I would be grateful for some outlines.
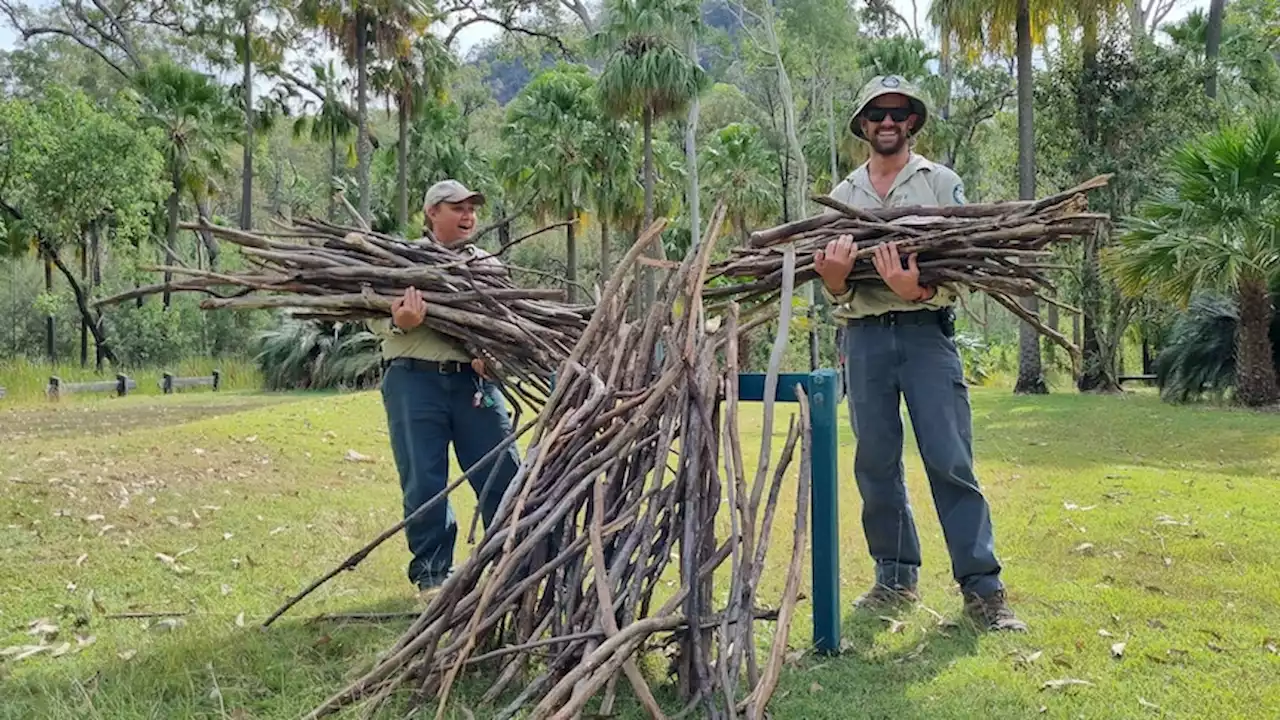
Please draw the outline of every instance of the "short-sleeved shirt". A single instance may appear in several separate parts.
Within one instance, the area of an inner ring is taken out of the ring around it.
[[[439,362],[468,362],[472,359],[460,343],[424,324],[407,331],[402,330],[394,325],[390,317],[368,320],[367,324],[371,331],[381,339],[383,359],[406,358]],[[485,264],[500,265],[498,259],[475,245],[467,245],[459,250],[473,258],[480,257]],[[430,315],[431,309],[428,305],[426,314]]]
[[[851,207],[871,210],[910,206],[941,206],[965,204],[963,182],[953,170],[913,153],[907,164],[899,173],[886,197],[880,198],[871,181],[866,162],[836,186],[829,196]],[[937,286],[935,295],[924,303],[904,300],[885,284],[878,280],[850,283],[848,292],[835,297],[822,285],[823,294],[833,304],[835,317],[845,320],[894,312],[938,309],[952,305],[956,299],[956,291],[945,284]]]

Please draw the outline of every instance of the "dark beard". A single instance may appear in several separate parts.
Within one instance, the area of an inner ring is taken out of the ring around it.
[[[874,152],[881,155],[893,155],[899,152],[906,144],[907,138],[905,133],[899,133],[897,140],[887,147],[882,147],[879,143],[878,136],[873,134],[871,138],[871,147]]]

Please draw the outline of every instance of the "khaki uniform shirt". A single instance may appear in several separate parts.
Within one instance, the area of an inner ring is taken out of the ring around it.
[[[453,361],[467,363],[472,359],[459,343],[447,336],[428,327],[424,324],[407,331],[402,330],[395,325],[390,317],[367,320],[369,329],[382,340],[382,357],[386,360],[397,358],[409,358],[427,361],[444,362]],[[473,257],[487,258],[482,263],[498,265],[499,261],[484,250],[474,245],[466,245],[461,251]],[[431,314],[431,307],[427,305],[427,316]]]
[[[907,164],[899,173],[886,197],[881,198],[873,186],[866,162],[853,172],[830,193],[830,197],[852,207],[872,210],[908,206],[941,206],[965,204],[963,183],[955,171],[913,153]],[[892,312],[938,309],[952,305],[956,299],[956,290],[946,285],[938,285],[934,296],[925,302],[905,301],[879,279],[849,284],[848,292],[834,297],[822,281],[818,281],[824,295],[833,304],[833,316],[842,320],[879,315]]]

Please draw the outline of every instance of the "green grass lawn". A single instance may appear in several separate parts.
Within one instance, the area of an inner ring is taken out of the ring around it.
[[[290,718],[301,714],[341,687],[401,633],[408,623],[308,622],[322,612],[410,610],[415,602],[402,570],[408,555],[400,538],[388,542],[355,571],[336,578],[265,633],[254,626],[287,597],[400,517],[399,492],[378,395],[193,394],[0,407],[0,653],[0,718]],[[981,635],[936,619],[959,620],[960,608],[924,475],[908,433],[907,469],[926,558],[921,578],[924,606],[889,620],[845,613],[843,653],[829,658],[802,652],[811,641],[810,604],[802,601],[790,640],[793,651],[771,708],[776,718],[1252,718],[1280,716],[1280,443],[1280,415],[1161,404],[1153,395],[1016,397],[1003,390],[979,389],[973,395],[978,472],[993,504],[998,543],[1013,604],[1032,627],[1029,635]],[[842,436],[841,589],[844,607],[871,581],[851,474],[853,438],[846,425]],[[782,586],[790,521],[781,524],[762,600],[775,605]],[[743,429],[749,464],[761,440],[758,408],[748,410]],[[185,612],[171,621],[106,617],[129,612]],[[464,489],[455,506],[463,523],[470,520],[473,498]],[[20,660],[16,647],[40,644],[41,637],[53,648]],[[781,445],[788,410],[781,406],[774,441]],[[660,685],[661,663],[647,663]],[[349,461],[349,449],[372,461]],[[640,717],[624,702],[623,717]],[[679,703],[659,691],[673,712]]]

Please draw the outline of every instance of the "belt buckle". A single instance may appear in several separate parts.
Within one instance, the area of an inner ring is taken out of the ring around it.
[[[437,363],[437,370],[438,374],[445,375],[452,374],[449,369],[450,365],[449,361],[441,361]]]

